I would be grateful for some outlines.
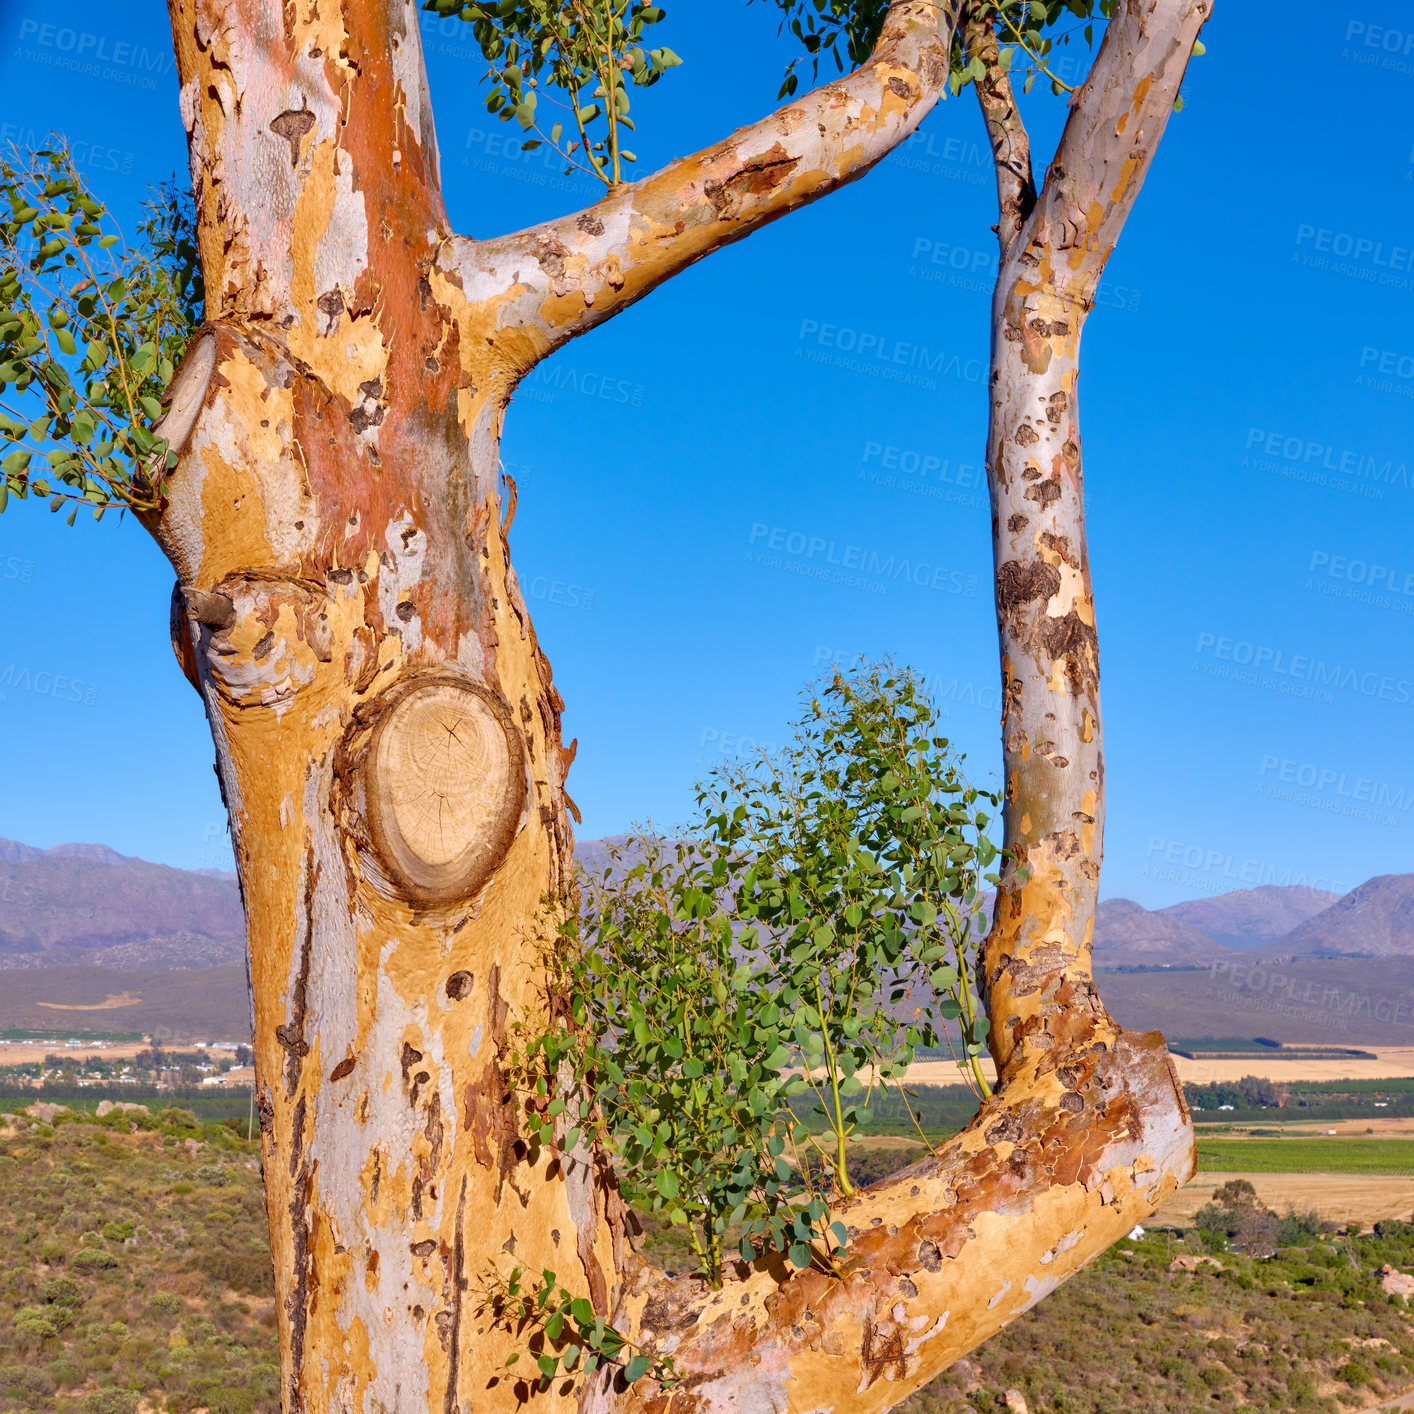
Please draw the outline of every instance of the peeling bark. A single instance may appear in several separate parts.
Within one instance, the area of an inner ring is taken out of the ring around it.
[[[689,1373],[673,1409],[881,1409],[897,1401],[1092,1256],[1188,1176],[1193,1158],[1187,1116],[1159,1040],[1118,1033],[1078,977],[1051,978],[1037,949],[1012,949],[1006,972],[1017,995],[1035,981],[1053,1006],[1048,1047],[1016,1062],[1003,1092],[938,1156],[850,1201],[848,1270],[842,1280],[760,1261],[718,1293],[648,1270],[630,1253],[623,1204],[595,1155],[532,1150],[521,1137],[502,1055],[510,1019],[538,1005],[533,914],[563,882],[573,843],[559,698],[509,561],[515,485],[497,479],[501,422],[514,387],[540,357],[638,299],[678,269],[865,172],[909,133],[941,93],[960,0],[898,0],[865,67],[580,213],[512,236],[473,242],[448,230],[413,3],[408,1],[169,0],[208,296],[207,323],[185,359],[168,416],[181,452],[162,511],[146,522],[174,565],[173,644],[205,701],[247,914],[257,1076],[286,1411],[478,1414],[572,1404],[558,1386],[541,1396],[503,1369],[520,1338],[477,1314],[473,1287],[505,1253],[532,1271],[548,1268]],[[1082,546],[1014,552],[1008,622],[1083,695],[1095,675]],[[1060,516],[1079,472],[1070,402],[1024,418],[1051,458],[1017,493],[1031,514]],[[668,1408],[668,1398],[605,1380],[583,1394],[585,1409]],[[1043,329],[1021,325],[1035,357],[1064,341],[1065,299],[1046,297]],[[1057,356],[1052,392],[1074,396]]]

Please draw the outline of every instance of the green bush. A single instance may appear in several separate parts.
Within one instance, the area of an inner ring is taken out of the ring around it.
[[[1372,1371],[1362,1361],[1352,1358],[1334,1371],[1337,1378],[1353,1386],[1368,1384],[1372,1378]]]
[[[84,1289],[79,1282],[68,1276],[56,1276],[48,1279],[41,1285],[40,1294],[43,1301],[47,1304],[76,1308],[82,1305],[85,1299]]]
[[[55,1390],[54,1380],[45,1372],[32,1366],[16,1364],[0,1368],[0,1394],[32,1408],[46,1408]]]
[[[90,1393],[86,1398],[83,1406],[84,1414],[136,1414],[141,1397],[137,1391],[126,1389],[110,1388]]]
[[[59,1265],[63,1263],[67,1255],[67,1246],[57,1236],[49,1236],[41,1243],[38,1253],[40,1261],[48,1265]]]
[[[82,1384],[86,1378],[84,1368],[73,1359],[67,1356],[63,1356],[49,1363],[46,1367],[46,1373],[59,1388],[72,1388]]]
[[[73,1258],[70,1264],[74,1271],[87,1273],[116,1268],[119,1264],[118,1258],[106,1250],[92,1247],[83,1247]]]
[[[103,1237],[110,1241],[122,1241],[133,1236],[135,1228],[134,1222],[130,1220],[121,1222],[110,1222],[105,1225],[102,1231]]]
[[[160,1125],[169,1127],[194,1130],[199,1128],[199,1122],[195,1113],[191,1110],[174,1106],[169,1106],[157,1112],[155,1118]]]
[[[61,1310],[25,1307],[17,1311],[11,1323],[20,1337],[39,1344],[58,1335],[64,1324]]]

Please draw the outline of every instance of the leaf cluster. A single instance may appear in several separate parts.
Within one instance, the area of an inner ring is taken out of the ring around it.
[[[479,47],[490,65],[486,110],[504,122],[514,120],[528,135],[521,148],[534,150],[547,140],[570,166],[590,171],[611,187],[621,181],[623,164],[637,162],[636,154],[622,145],[622,131],[634,132],[629,90],[651,86],[683,60],[668,46],[647,48],[646,32],[665,18],[665,10],[640,0],[443,0],[424,0],[424,8],[445,17],[455,15],[470,23]],[[567,96],[571,138],[565,142],[566,122],[556,119],[544,126],[539,103],[542,80]]]
[[[843,1233],[829,1233],[825,1201],[802,1190],[800,1165],[786,1155],[791,1131],[785,1068],[793,1055],[790,1019],[775,996],[780,982],[768,961],[751,956],[739,922],[730,912],[735,856],[709,839],[666,841],[646,831],[613,851],[603,873],[582,878],[579,907],[562,917],[554,966],[563,1000],[558,1025],[531,1039],[526,1053],[543,1065],[533,1089],[545,1106],[531,1115],[532,1136],[569,1154],[588,1136],[610,1155],[629,1204],[686,1231],[689,1246],[708,1281],[719,1283],[728,1246],[748,1262],[765,1250],[785,1250],[799,1267],[827,1257]],[[553,1079],[566,1067],[576,1083],[556,1087]]]
[[[793,745],[778,757],[723,769],[701,790],[695,830],[671,841],[646,830],[612,851],[607,865],[549,910],[547,1018],[519,1021],[509,1067],[525,1105],[531,1137],[572,1163],[607,1158],[630,1205],[684,1232],[701,1274],[716,1285],[731,1253],[748,1262],[777,1251],[795,1265],[837,1272],[846,1232],[830,1215],[830,1193],[852,1191],[844,1154],[850,1136],[870,1119],[869,1096],[881,1081],[900,1078],[918,1046],[933,1046],[954,1020],[976,1088],[987,1090],[979,1059],[987,1029],[974,986],[974,930],[999,852],[986,837],[996,799],[966,784],[945,739],[934,735],[937,711],[913,674],[864,664],[809,693]],[[834,1144],[823,1166],[802,1145],[826,1154],[791,1102],[813,1091],[826,1111]]]
[[[777,756],[723,766],[700,796],[713,837],[742,862],[734,903],[736,914],[751,925],[740,940],[761,941],[776,1000],[785,1013],[801,1069],[785,1090],[788,1098],[813,1089],[833,1134],[836,1182],[843,1193],[851,1191],[844,1157],[849,1136],[872,1118],[869,1097],[879,1081],[901,1078],[918,1047],[937,1047],[954,1021],[961,1031],[963,1061],[979,1094],[990,1093],[979,1063],[989,1025],[975,990],[975,951],[990,873],[1001,853],[986,835],[999,800],[967,783],[947,739],[937,734],[938,711],[917,676],[889,665],[862,664],[836,673],[811,693],[791,745]]]
[[[48,497],[52,511],[70,505],[69,524],[83,502],[99,517],[109,506],[155,509],[176,454],[154,430],[173,371],[201,318],[204,299],[189,196],[183,199],[172,184],[153,192],[136,246],[127,246],[104,205],[90,193],[63,144],[0,161],[0,229],[0,441],[9,445],[1,461],[0,511],[11,495]],[[33,474],[36,457],[48,467],[45,475]]]
[[[1023,87],[1028,93],[1038,74],[1046,74],[1056,94],[1071,88],[1049,71],[1046,58],[1069,41],[1074,30],[1059,28],[1069,20],[1083,32],[1087,45],[1093,43],[1093,25],[1096,14],[1107,20],[1113,12],[1116,0],[1005,0],[999,4],[976,0],[996,29],[1003,71],[1025,72]],[[890,7],[889,0],[768,0],[782,11],[780,30],[789,29],[806,51],[814,79],[818,79],[820,57],[830,55],[838,72],[861,66],[873,50]],[[948,86],[953,95],[986,72],[980,60],[967,58],[960,38],[954,38]],[[787,97],[797,92],[799,58],[789,64],[778,97]]]
[[[556,1272],[547,1268],[537,1276],[516,1265],[507,1276],[492,1266],[485,1275],[483,1306],[496,1324],[514,1331],[523,1340],[537,1367],[535,1382],[542,1392],[561,1374],[573,1380],[592,1375],[602,1367],[618,1367],[625,1383],[630,1385],[649,1375],[661,1385],[670,1386],[677,1376],[671,1360],[644,1351],[608,1324],[604,1315],[595,1313],[589,1299],[573,1294],[559,1282]],[[505,1361],[507,1368],[518,1363],[522,1351],[516,1350]]]

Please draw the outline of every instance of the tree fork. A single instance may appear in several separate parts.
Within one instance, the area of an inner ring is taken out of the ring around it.
[[[258,0],[170,0],[210,320],[180,374],[172,427],[191,416],[161,513],[146,520],[177,571],[173,640],[206,705],[247,913],[258,1097],[286,1411],[443,1411],[570,1407],[561,1384],[539,1394],[503,1366],[524,1337],[489,1320],[475,1289],[493,1264],[550,1269],[623,1330],[673,1358],[687,1378],[670,1393],[603,1373],[578,1398],[583,1409],[883,1408],[899,1400],[1111,1242],[1189,1176],[1192,1131],[1160,1038],[1124,1035],[1064,977],[1050,992],[1049,1045],[1014,1057],[1002,1092],[937,1156],[841,1204],[850,1235],[840,1275],[787,1271],[774,1256],[730,1271],[722,1292],[651,1270],[628,1251],[622,1204],[594,1154],[533,1149],[522,1136],[504,1065],[511,1016],[535,1014],[541,983],[534,919],[543,897],[560,889],[573,849],[559,698],[515,579],[498,470],[501,423],[514,387],[538,360],[711,251],[861,175],[911,133],[943,89],[960,0],[898,0],[863,68],[566,219],[486,242],[457,237],[446,225],[414,6],[405,0],[352,0],[332,10]]]

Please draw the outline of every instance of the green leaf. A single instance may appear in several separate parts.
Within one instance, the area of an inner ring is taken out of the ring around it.
[[[640,1353],[633,1356],[624,1369],[624,1378],[627,1383],[632,1384],[642,1378],[649,1370],[651,1363],[647,1356]]]

